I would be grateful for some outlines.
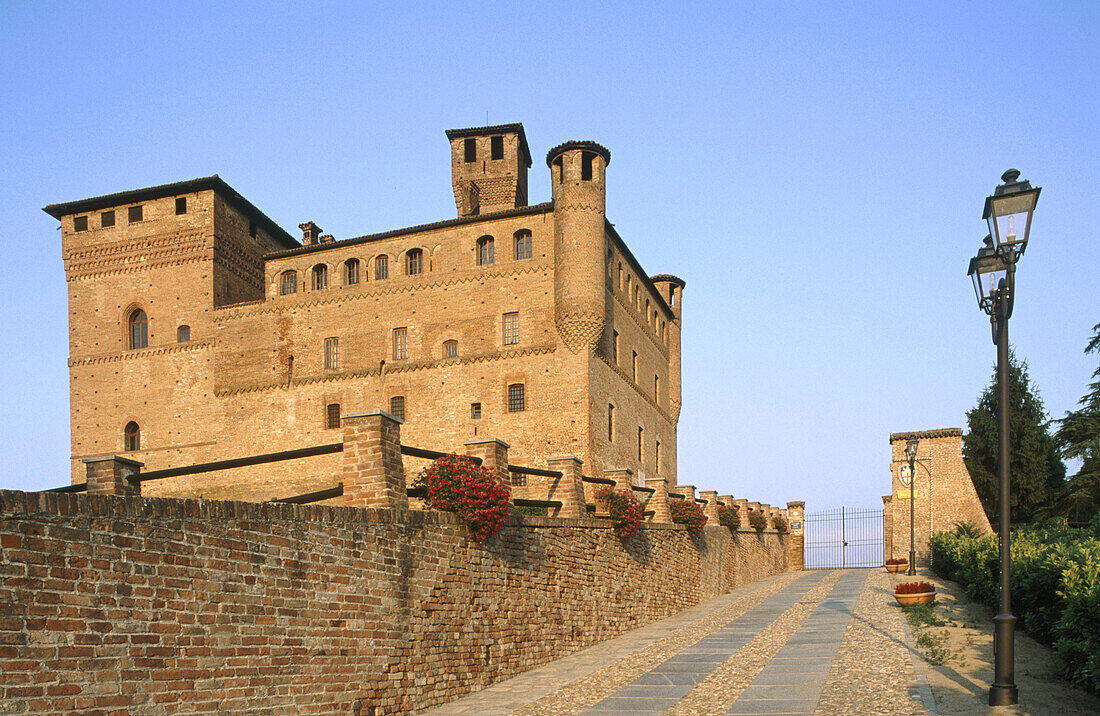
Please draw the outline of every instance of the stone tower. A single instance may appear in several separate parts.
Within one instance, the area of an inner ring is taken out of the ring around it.
[[[666,274],[650,277],[655,286],[673,313],[674,318],[668,325],[669,377],[669,398],[670,412],[674,421],[678,420],[682,405],[681,382],[681,317],[682,293],[686,283],[678,277]]]
[[[452,184],[459,218],[527,206],[527,171],[532,163],[522,124],[515,124],[447,130],[446,134],[451,144],[452,162]]]
[[[570,141],[551,149],[546,156],[550,170],[555,219],[555,316],[557,328],[567,348],[574,353],[596,344],[605,328],[605,199],[606,195],[605,172],[610,160],[610,152],[599,144],[589,141]]]

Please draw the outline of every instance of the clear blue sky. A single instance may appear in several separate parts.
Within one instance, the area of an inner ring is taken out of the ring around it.
[[[563,3],[20,3],[0,1],[0,91],[6,110],[0,117],[0,208],[6,225],[7,305],[2,315],[3,487],[35,489],[67,483],[69,448],[66,293],[57,222],[39,210],[48,204],[218,173],[287,230],[311,218],[338,239],[453,217],[446,128],[523,121],[533,154],[531,202],[550,198],[544,151],[569,139],[593,139],[610,148],[607,214],[648,272],[684,277],[684,408],[679,425],[680,481],[775,504],[804,498],[810,511],[843,505],[878,506],[889,487],[889,432],[959,426],[989,380],[996,353],[964,272],[985,233],[981,205],[1008,166],[1043,188],[1028,251],[1020,266],[1011,338],[1054,418],[1076,405],[1097,362],[1081,352],[1100,316],[1100,251],[1095,218],[1100,106],[1100,3],[761,3],[570,5]]]

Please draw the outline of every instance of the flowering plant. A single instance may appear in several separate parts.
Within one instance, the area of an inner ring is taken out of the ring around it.
[[[509,511],[511,494],[509,486],[502,481],[491,471],[477,464],[470,456],[446,455],[437,459],[420,473],[415,485],[426,489],[425,501],[430,508],[456,513],[467,523],[475,540],[481,541],[498,533],[503,526]]]
[[[788,524],[785,518],[780,515],[774,517],[773,521],[778,533],[784,535],[790,532]]]
[[[673,522],[686,525],[690,533],[694,536],[701,534],[703,526],[706,522],[707,518],[699,505],[686,499],[671,500],[669,505],[671,515]]]
[[[767,526],[767,519],[763,512],[759,510],[750,510],[748,516],[749,525],[758,532],[763,532]]]
[[[595,497],[607,501],[611,519],[615,522],[616,530],[620,538],[625,541],[630,539],[639,529],[644,513],[642,506],[629,490],[618,490],[608,487],[598,493]]]
[[[740,525],[739,512],[738,508],[735,504],[734,506],[719,506],[718,511],[718,519],[720,524],[727,527],[731,530],[736,530]]]
[[[907,564],[908,560],[905,558],[890,558],[885,561],[885,564],[888,565]]]
[[[913,594],[933,592],[935,591],[934,585],[925,581],[918,582],[908,582],[897,585],[894,590],[896,594]]]

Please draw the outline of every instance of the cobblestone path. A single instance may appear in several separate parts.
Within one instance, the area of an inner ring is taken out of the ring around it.
[[[436,716],[510,714],[537,716],[548,714],[666,714],[675,715],[722,714],[928,714],[922,703],[899,610],[884,611],[869,586],[878,575],[870,570],[848,569],[790,573],[751,584],[662,621],[641,628],[424,713]],[[934,708],[928,693],[925,703]]]

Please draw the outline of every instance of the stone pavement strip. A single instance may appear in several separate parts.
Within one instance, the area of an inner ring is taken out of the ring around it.
[[[920,700],[910,658],[912,651],[897,610],[883,610],[879,573],[869,570],[851,569],[789,573],[750,584],[669,618],[632,631],[424,713],[434,716],[512,714],[531,716],[550,714],[820,714],[865,713],[928,714]]]

